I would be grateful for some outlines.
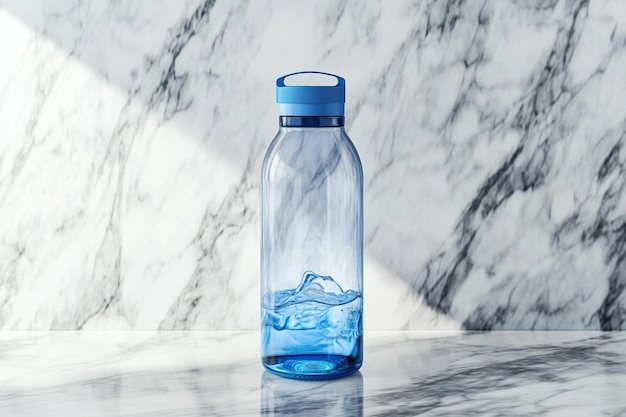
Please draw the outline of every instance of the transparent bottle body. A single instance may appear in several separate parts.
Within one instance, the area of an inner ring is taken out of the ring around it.
[[[262,204],[261,219],[261,302],[262,362],[270,372],[283,376],[300,379],[328,379],[353,373],[360,368],[362,361],[362,314],[363,272],[362,249],[363,223],[362,194],[362,168],[357,152],[342,126],[332,127],[281,127],[268,150],[262,168],[261,193]]]

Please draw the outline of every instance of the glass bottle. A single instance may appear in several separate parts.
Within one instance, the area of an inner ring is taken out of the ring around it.
[[[345,79],[332,74],[313,72],[287,74],[277,79],[276,92],[279,114],[279,131],[269,147],[263,163],[261,185],[261,305],[262,363],[269,372],[289,378],[314,380],[335,378],[351,374],[360,368],[363,355],[362,326],[363,252],[363,179],[361,163],[355,148],[344,129]],[[291,85],[285,83],[288,78],[299,74],[314,74],[336,78],[336,85]]]

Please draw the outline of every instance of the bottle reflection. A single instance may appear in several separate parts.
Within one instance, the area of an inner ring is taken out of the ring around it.
[[[261,416],[328,416],[359,417],[363,416],[363,379],[360,372],[344,378],[326,381],[303,381],[287,379],[265,372],[262,377],[261,386],[262,395],[261,408]]]

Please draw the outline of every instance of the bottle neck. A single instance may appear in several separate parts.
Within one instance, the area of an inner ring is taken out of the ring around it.
[[[344,127],[344,116],[279,116],[279,123],[280,127]]]

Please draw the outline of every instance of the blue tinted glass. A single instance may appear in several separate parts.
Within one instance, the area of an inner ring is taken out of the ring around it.
[[[335,127],[294,127],[299,121],[281,119],[281,126],[267,153],[263,164],[261,187],[262,211],[261,273],[262,341],[262,362],[270,372],[283,376],[301,379],[329,379],[353,373],[360,368],[362,361],[362,294],[363,276],[362,243],[363,238],[362,169],[357,152],[344,130],[342,117],[341,126]],[[307,116],[306,126],[323,126],[333,122],[324,117],[317,121]]]

